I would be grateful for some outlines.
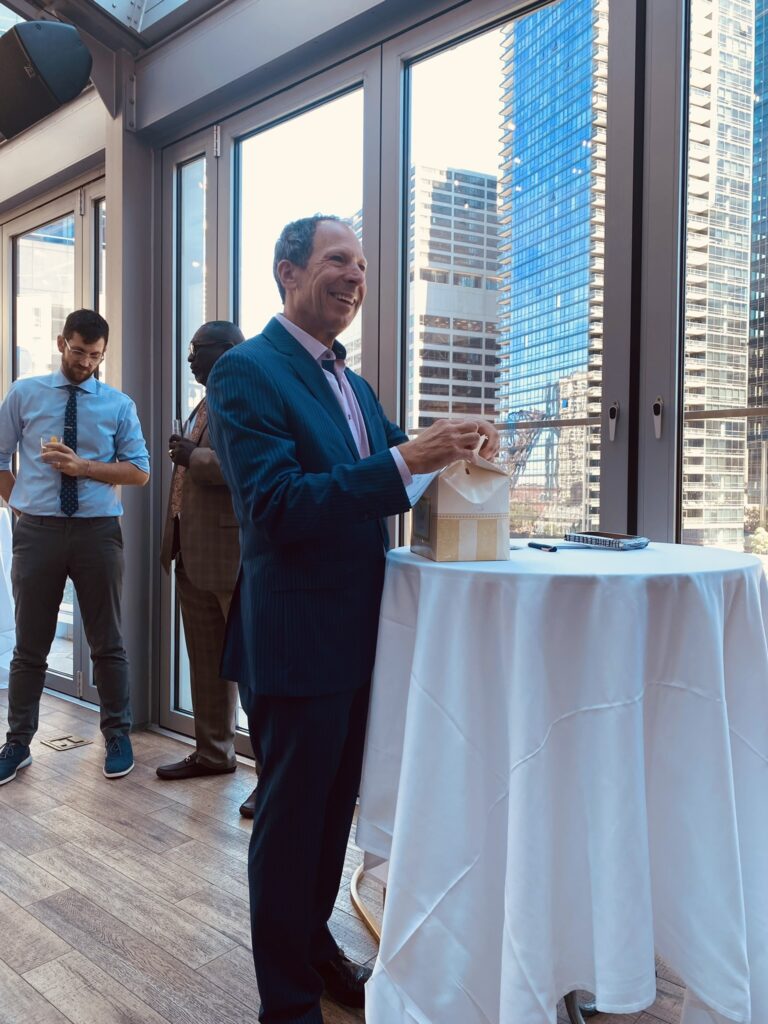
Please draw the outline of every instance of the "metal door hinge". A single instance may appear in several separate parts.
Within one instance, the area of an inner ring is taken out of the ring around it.
[[[220,125],[213,125],[213,156],[218,159],[221,154],[221,129]]]
[[[137,116],[136,110],[137,98],[137,81],[135,72],[128,75],[126,86],[125,126],[128,131],[135,132]]]
[[[82,699],[83,695],[83,673],[79,669],[76,673],[76,681],[77,697]]]
[[[85,213],[85,190],[81,187],[79,190],[79,197],[78,201],[79,205],[79,215],[84,217]]]

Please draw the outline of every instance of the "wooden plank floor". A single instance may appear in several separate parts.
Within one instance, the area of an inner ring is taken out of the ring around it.
[[[242,764],[233,775],[163,784],[155,775],[155,766],[186,756],[190,746],[152,732],[137,732],[132,737],[137,767],[127,778],[108,782],[102,775],[103,749],[96,712],[44,694],[38,735],[33,744],[33,764],[0,791],[0,1024],[256,1024],[259,1003],[250,952],[246,863],[250,824],[239,817],[238,806],[255,784],[253,770]],[[342,888],[331,923],[336,937],[351,958],[372,965],[377,947],[350,905],[348,883],[362,853],[350,842]],[[641,1014],[596,1016],[595,1024],[678,1024],[683,990],[680,981],[659,965],[658,1002]],[[40,739],[71,732],[95,741],[89,746],[59,753],[42,745]],[[360,1024],[363,1014],[324,1003],[325,1024]],[[381,914],[381,893],[374,883],[363,882],[366,899],[377,914]],[[4,733],[8,691],[0,690],[0,727]],[[567,1020],[561,1005],[557,1019]]]

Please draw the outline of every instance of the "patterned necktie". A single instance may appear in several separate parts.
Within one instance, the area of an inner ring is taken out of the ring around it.
[[[169,506],[171,518],[179,515],[181,511],[181,498],[186,466],[176,465],[174,470],[169,499]],[[204,398],[198,406],[193,427],[188,440],[198,443],[207,424],[207,406]]]
[[[77,448],[77,395],[79,388],[75,385],[68,385],[69,397],[65,409],[65,418],[63,436],[63,443],[76,452]],[[60,507],[65,516],[71,517],[78,510],[79,504],[77,489],[77,477],[62,474],[60,496]]]

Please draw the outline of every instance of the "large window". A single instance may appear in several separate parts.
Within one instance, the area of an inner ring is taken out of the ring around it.
[[[205,319],[234,319],[249,338],[282,307],[272,272],[275,239],[286,222],[319,212],[344,217],[360,235],[369,265],[367,303],[344,338],[348,364],[372,382],[388,415],[414,434],[445,415],[494,419],[503,432],[503,458],[512,478],[511,516],[513,533],[558,536],[571,526],[626,530],[630,487],[632,229],[637,182],[631,152],[635,137],[634,63],[623,80],[609,60],[608,0],[560,0],[540,6],[473,0],[301,81],[276,85],[271,95],[164,150],[164,246],[174,253],[174,272],[164,271],[164,329],[175,341],[173,360],[164,354],[164,418],[169,423],[177,396],[185,415],[196,397],[182,364],[191,332]],[[167,725],[189,730],[184,641],[176,631],[161,698]],[[620,0],[610,35],[612,52],[636,54],[634,0]],[[607,409],[622,407],[618,435],[603,429]],[[173,630],[172,593],[164,593],[163,629]],[[613,182],[614,167],[623,167],[621,182]]]
[[[240,185],[238,200],[239,260],[236,286],[239,323],[247,338],[257,333],[282,306],[272,272],[274,244],[283,226],[291,220],[317,213],[333,214],[346,219],[362,241],[363,145],[363,89],[356,89],[256,133],[239,143]],[[340,339],[347,348],[347,362],[354,369],[360,368],[361,348],[360,321],[358,317]]]
[[[15,378],[51,373],[60,363],[56,340],[63,328],[66,317],[74,307],[75,285],[75,215],[70,214],[16,237],[14,242],[15,300]]]
[[[366,158],[365,126],[372,101],[365,83],[379,73],[379,63],[366,56],[351,61],[339,72],[300,86],[234,117],[213,132],[205,130],[164,151],[164,233],[173,256],[173,268],[164,270],[164,333],[174,341],[164,353],[163,437],[167,436],[174,418],[186,419],[203,392],[193,379],[186,361],[189,339],[201,323],[215,319],[235,320],[247,337],[257,334],[282,305],[272,270],[275,241],[287,222],[319,212],[339,216],[363,239],[364,161],[372,168],[376,162]],[[163,586],[163,612],[161,628],[162,669],[160,724],[191,734],[193,730],[190,669],[181,619],[172,586]],[[347,346],[347,364],[360,368],[362,324],[359,318],[340,340]],[[363,243],[377,251],[378,227],[374,219]],[[160,466],[166,488],[170,485],[172,466],[165,459]],[[251,753],[246,736],[236,738],[238,752]],[[241,710],[237,724],[244,730],[248,725]],[[375,362],[375,331],[369,333]]]
[[[681,538],[684,542],[752,550],[768,559],[768,360],[766,356],[766,270],[768,266],[768,39],[766,35],[767,0],[691,0],[684,303],[683,423],[681,491]]]
[[[498,421],[504,433],[504,455],[512,480],[512,532],[558,534],[572,526],[595,528],[598,524],[603,331],[608,0],[561,0],[411,65],[407,240],[408,254],[407,422],[410,430],[426,427],[439,417],[480,416]]]

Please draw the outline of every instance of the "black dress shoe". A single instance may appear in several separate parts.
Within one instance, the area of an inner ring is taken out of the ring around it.
[[[252,792],[240,806],[239,811],[241,816],[248,819],[254,819],[255,808],[256,788],[254,788]]]
[[[364,985],[371,975],[371,970],[355,963],[345,956],[341,949],[333,959],[313,966],[323,979],[325,986],[324,994],[343,1006],[359,1009],[364,1008]]]
[[[156,767],[156,773],[159,778],[166,780],[179,780],[199,777],[233,773],[236,769],[236,765],[225,768],[211,768],[197,761],[197,753],[192,753],[181,761]]]

